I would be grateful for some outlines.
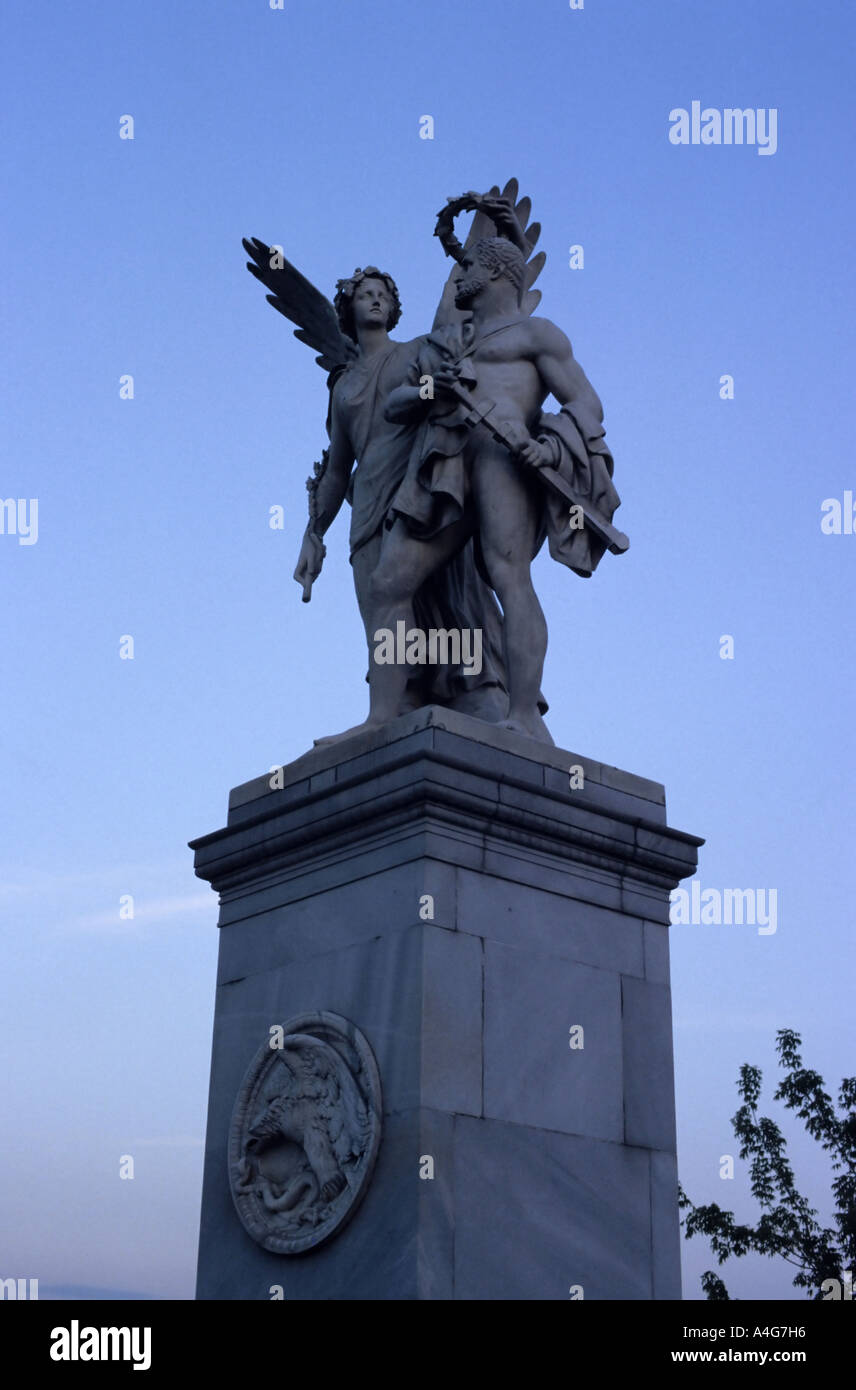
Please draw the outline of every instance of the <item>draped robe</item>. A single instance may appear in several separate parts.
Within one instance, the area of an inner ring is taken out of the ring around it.
[[[407,472],[420,427],[418,423],[391,422],[384,418],[384,406],[389,393],[419,372],[440,364],[441,354],[423,337],[404,343],[390,342],[384,350],[349,364],[331,384],[357,460],[347,494],[352,507],[350,538],[351,561],[358,550],[381,535],[384,527],[393,523],[392,503]],[[479,675],[465,675],[461,664],[415,667],[409,681],[409,697],[417,704],[438,703],[500,720],[507,714],[508,684],[504,666],[501,611],[493,592],[477,567],[472,539],[452,561],[438,569],[414,596],[415,625],[427,633],[430,628],[482,630],[482,669]]]

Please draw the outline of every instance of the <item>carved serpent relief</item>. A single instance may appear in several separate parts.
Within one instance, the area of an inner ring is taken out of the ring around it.
[[[380,1076],[369,1043],[352,1022],[328,1011],[299,1015],[275,1030],[254,1057],[236,1099],[229,1138],[229,1171],[231,1190],[238,1215],[247,1232],[267,1250],[295,1255],[313,1248],[337,1233],[354,1213],[370,1181],[380,1140],[382,1107]]]

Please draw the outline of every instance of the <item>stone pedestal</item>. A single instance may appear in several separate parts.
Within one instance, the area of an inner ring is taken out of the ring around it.
[[[668,943],[669,892],[695,870],[699,838],[668,828],[662,786],[439,708],[428,708],[332,748],[314,750],[284,769],[279,790],[265,776],[232,791],[227,827],[194,842],[196,872],[221,894],[220,943],[197,1292],[201,1299],[269,1299],[278,1285],[288,1300],[676,1299],[681,1298]],[[272,1253],[247,1234],[231,1197],[227,1156],[232,1113],[248,1067],[274,1026],[322,1010],[351,1021],[371,1046],[383,1086],[382,1129],[374,1172],[350,1221],[322,1245],[296,1256]],[[570,766],[582,766],[584,787],[569,789]]]

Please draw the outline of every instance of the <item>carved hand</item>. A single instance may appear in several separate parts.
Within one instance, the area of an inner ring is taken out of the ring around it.
[[[553,465],[553,457],[552,452],[547,445],[529,435],[527,431],[516,421],[505,421],[502,426],[503,435],[514,444],[514,457],[531,467],[540,468]]]
[[[460,379],[460,367],[453,363],[442,363],[433,374],[433,381],[435,396],[439,393],[453,396],[458,399],[453,387],[461,384]]]
[[[512,203],[508,198],[500,197],[491,198],[486,196],[480,200],[480,209],[493,220],[498,232],[513,242],[528,257],[529,251]]]
[[[324,558],[326,554],[326,548],[318,536],[307,528],[303,540],[296,568],[293,577],[303,588],[303,602],[309,602],[312,584],[321,572]]]

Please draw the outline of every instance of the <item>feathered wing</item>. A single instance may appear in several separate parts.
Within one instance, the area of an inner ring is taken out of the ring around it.
[[[541,230],[540,223],[528,221],[531,210],[531,201],[527,196],[518,200],[518,180],[510,179],[502,190],[495,184],[488,192],[488,197],[506,197],[514,206],[516,217],[528,247],[528,256],[521,307],[527,315],[532,315],[541,299],[541,291],[533,290],[532,286],[539,275],[546,260],[544,251],[533,255]],[[465,312],[457,309],[454,302],[456,267],[453,267],[446,282],[433,325],[433,330],[452,324],[460,324],[466,317]],[[496,228],[491,218],[481,211],[476,211],[464,248],[468,249],[478,240],[496,235]]]
[[[337,1053],[336,1058],[332,1064],[329,1078],[335,1101],[327,1114],[328,1132],[333,1149],[340,1163],[347,1164],[363,1152],[370,1134],[369,1114],[352,1075]]]
[[[271,305],[297,326],[293,335],[309,346],[318,354],[315,361],[329,373],[346,365],[355,354],[355,345],[341,330],[333,307],[327,298],[275,249],[256,238],[242,240],[243,247],[251,258],[246,267],[270,292],[266,297]]]
[[[313,1081],[323,1077],[323,1086],[320,1094],[313,1093],[315,1106],[324,1121],[331,1145],[340,1163],[345,1164],[362,1153],[370,1133],[370,1122],[368,1112],[357,1085],[344,1059],[333,1046],[312,1035],[292,1034],[285,1044],[286,1049],[294,1051],[303,1063],[311,1057]]]

